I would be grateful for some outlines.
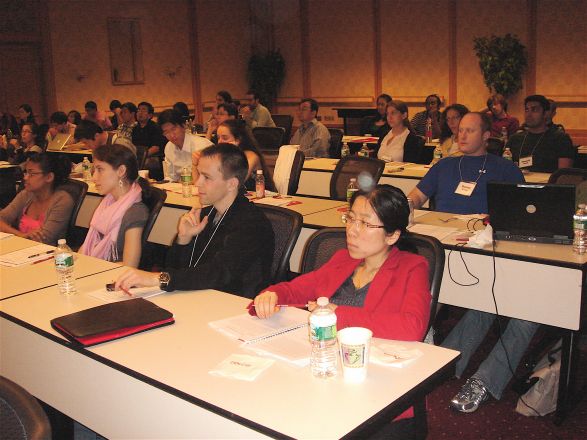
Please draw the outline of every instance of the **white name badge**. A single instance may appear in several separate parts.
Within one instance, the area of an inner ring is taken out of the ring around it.
[[[531,167],[533,164],[533,160],[532,156],[528,156],[526,157],[521,157],[519,161],[519,168],[524,168]]]
[[[457,194],[465,196],[471,196],[476,186],[476,182],[469,182],[461,181],[457,187],[456,191],[455,189],[455,194]]]

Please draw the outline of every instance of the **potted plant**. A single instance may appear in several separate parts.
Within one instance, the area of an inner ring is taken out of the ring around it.
[[[285,77],[285,61],[279,50],[271,51],[264,54],[253,54],[249,60],[247,72],[247,77],[249,88],[257,91],[264,99],[267,106],[271,109],[275,102],[282,84]]]
[[[473,39],[474,45],[474,50],[479,60],[479,65],[484,77],[484,81],[491,93],[499,93],[507,97],[511,96],[517,92],[522,88],[522,76],[527,66],[527,56],[525,47],[516,36],[508,33],[504,36],[477,37]]]

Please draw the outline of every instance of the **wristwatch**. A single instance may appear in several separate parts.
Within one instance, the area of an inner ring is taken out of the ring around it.
[[[170,274],[167,272],[161,272],[159,275],[159,284],[161,289],[166,289],[170,281]]]

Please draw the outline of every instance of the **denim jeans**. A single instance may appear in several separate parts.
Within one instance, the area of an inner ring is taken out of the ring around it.
[[[539,325],[537,323],[511,318],[500,340],[496,343],[488,357],[482,363],[472,377],[480,379],[494,398],[500,399],[504,389],[512,377],[512,370],[515,371],[533,336]],[[443,347],[450,348],[461,352],[461,357],[456,366],[456,376],[460,378],[468,364],[470,359],[486,335],[496,317],[492,314],[473,310],[469,310],[463,317],[446,338],[442,344]]]

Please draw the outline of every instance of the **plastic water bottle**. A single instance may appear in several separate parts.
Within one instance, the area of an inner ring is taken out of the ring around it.
[[[442,160],[442,149],[440,145],[436,145],[436,146],[433,153],[433,159],[432,163],[434,164],[438,162],[441,158]]]
[[[502,127],[501,130],[501,138],[504,143],[504,145],[506,145],[508,141],[508,132],[506,127]]]
[[[59,239],[57,248],[56,248],[54,257],[59,289],[60,293],[67,295],[72,295],[77,293],[75,285],[74,272],[74,258],[72,250],[66,243],[66,239]]]
[[[358,153],[359,156],[364,157],[369,157],[370,153],[368,147],[367,148],[367,143],[363,143],[362,146],[361,150]]]
[[[350,205],[350,202],[354,194],[354,193],[358,191],[357,179],[355,178],[351,178],[347,187],[346,194],[347,201]]]
[[[432,139],[432,120],[429,116],[426,121],[425,140],[426,144],[427,144],[431,143]]]
[[[188,198],[191,197],[192,193],[191,189],[192,177],[191,170],[187,167],[183,167],[181,173],[182,190],[182,194],[184,198]]]
[[[506,147],[502,155],[503,158],[510,161],[513,161],[513,159],[511,151],[509,147]]]
[[[310,337],[312,345],[311,358],[311,367],[312,373],[315,377],[324,378],[335,376],[337,372],[338,355],[336,333],[336,324],[337,318],[335,313],[328,307],[329,301],[327,297],[321,297],[317,299],[317,306],[309,317],[310,327]]]
[[[574,229],[573,251],[578,254],[583,254],[587,252],[587,212],[585,204],[579,204],[576,212],[573,217]]]
[[[91,179],[91,164],[88,158],[89,157],[84,157],[82,164],[82,176],[84,181],[90,181]]]
[[[262,169],[258,169],[257,171],[256,169],[255,182],[255,188],[256,198],[260,199],[265,197],[265,181]]]
[[[344,142],[342,147],[341,150],[341,158],[347,157],[350,156],[350,149],[347,142]]]

